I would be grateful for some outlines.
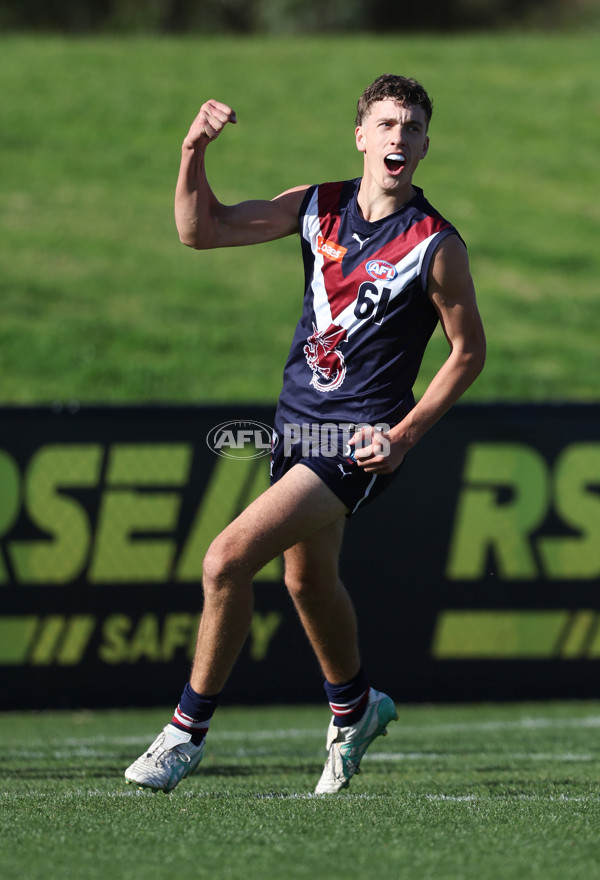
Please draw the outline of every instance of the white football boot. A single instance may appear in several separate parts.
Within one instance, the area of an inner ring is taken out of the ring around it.
[[[367,749],[376,737],[387,734],[387,725],[390,721],[398,719],[396,708],[390,697],[371,688],[366,708],[362,717],[356,724],[343,727],[335,726],[332,719],[328,729],[327,744],[328,755],[322,775],[315,789],[315,794],[334,794],[348,787],[352,777],[360,772],[360,762]]]
[[[125,779],[128,784],[134,784],[138,787],[167,792],[172,791],[181,780],[195,771],[204,755],[205,738],[198,747],[191,742],[191,735],[171,724],[167,724],[163,730],[150,746],[125,772]]]

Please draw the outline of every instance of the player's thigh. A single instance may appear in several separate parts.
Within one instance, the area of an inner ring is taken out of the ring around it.
[[[219,568],[239,568],[252,575],[271,560],[291,547],[345,517],[348,508],[312,470],[298,463],[277,482],[251,503],[214,541],[205,560],[205,569],[215,565]]]

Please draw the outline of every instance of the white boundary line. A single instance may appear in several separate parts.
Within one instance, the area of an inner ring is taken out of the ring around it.
[[[402,726],[402,720],[394,732],[402,735],[437,734],[460,732],[477,732],[486,733],[512,730],[533,731],[544,729],[600,729],[600,715],[591,715],[576,719],[568,718],[525,718],[512,721],[491,721],[467,723],[463,722]],[[326,740],[326,727],[303,729],[293,728],[267,729],[251,731],[237,731],[219,730],[216,723],[210,741],[238,741],[249,742],[285,739],[300,739],[317,738]],[[50,746],[77,747],[104,745],[143,746],[149,744],[156,736],[155,729],[146,735],[114,736],[102,734],[90,737],[53,739],[47,741]]]
[[[552,795],[538,795],[499,793],[484,795],[404,792],[386,794],[346,792],[333,798],[329,795],[317,795],[313,793],[268,793],[194,792],[177,790],[166,795],[161,792],[156,793],[131,787],[120,790],[79,789],[55,794],[47,791],[29,790],[25,792],[0,792],[0,802],[36,799],[46,799],[54,801],[78,800],[84,798],[102,798],[110,800],[125,798],[167,798],[209,800],[221,799],[281,801],[294,800],[312,800],[330,803],[350,800],[369,801],[396,801],[402,804],[416,803],[422,800],[434,803],[456,803],[477,804],[481,806],[497,804],[499,802],[521,802],[567,804],[600,804],[600,795],[572,795],[564,793]]]
[[[481,759],[492,757],[499,760],[546,761],[569,762],[590,762],[599,760],[600,756],[595,756],[590,753],[572,753],[526,752],[522,753],[510,752],[500,752],[496,750],[492,753],[481,752]],[[451,752],[412,752],[404,753],[400,752],[380,753],[367,752],[364,758],[365,761],[393,762],[427,760],[446,760],[450,759],[457,760],[463,759],[471,761],[473,757],[472,753],[466,755]]]

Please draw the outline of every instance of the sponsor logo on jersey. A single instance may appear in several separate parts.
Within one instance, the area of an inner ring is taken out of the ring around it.
[[[366,271],[374,280],[392,280],[397,277],[398,273],[396,267],[392,264],[384,260],[372,259],[366,265]]]
[[[352,238],[358,242],[361,250],[364,245],[365,244],[369,241],[369,237],[362,239],[357,233],[353,233]]]
[[[321,235],[318,235],[317,242],[317,252],[322,255],[341,264],[343,258],[348,249],[330,240],[326,239]]]
[[[343,355],[337,347],[346,339],[347,333],[346,329],[333,323],[325,330],[321,331],[313,324],[313,334],[308,338],[303,350],[308,364],[313,372],[311,383],[318,391],[327,392],[340,387],[344,380],[346,373],[346,367]]]

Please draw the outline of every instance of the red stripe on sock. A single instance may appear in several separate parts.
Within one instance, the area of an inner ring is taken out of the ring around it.
[[[358,710],[367,704],[370,690],[368,687],[361,697],[351,703],[345,704],[337,704],[331,703],[329,704],[332,712],[336,717],[344,717]]]

